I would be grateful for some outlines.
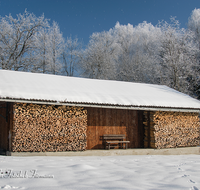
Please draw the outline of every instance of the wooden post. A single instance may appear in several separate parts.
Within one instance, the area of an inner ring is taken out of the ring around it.
[[[152,147],[150,145],[151,138],[150,133],[150,111],[148,111],[147,114],[147,120],[148,134],[148,148]]]
[[[13,120],[14,114],[13,103],[9,103],[8,110],[8,149],[11,153],[12,149],[12,139],[13,125]]]
[[[144,142],[145,134],[144,136],[145,132],[143,122],[144,118],[143,113],[143,111],[139,110],[138,112],[137,110],[138,119],[137,123],[138,133],[138,144],[139,142],[138,146],[139,144],[138,148],[144,148]]]

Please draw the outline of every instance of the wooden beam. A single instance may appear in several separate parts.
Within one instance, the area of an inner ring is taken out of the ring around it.
[[[151,146],[150,143],[151,139],[150,132],[150,113],[148,110],[147,115],[147,120],[148,134],[148,148],[152,147]]]

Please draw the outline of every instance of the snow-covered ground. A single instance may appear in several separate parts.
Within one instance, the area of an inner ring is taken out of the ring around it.
[[[0,156],[0,189],[26,189],[31,190],[35,189],[50,190],[96,190],[100,189],[127,190],[160,190],[164,189],[169,190],[169,189],[176,190],[174,189],[185,190],[200,190],[200,155],[196,155],[162,156],[158,155],[154,156],[149,155],[145,156],[131,155],[133,156],[124,156],[92,157],[93,156],[85,157],[12,157]]]

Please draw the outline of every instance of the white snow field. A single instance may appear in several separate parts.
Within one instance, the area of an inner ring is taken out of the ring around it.
[[[68,157],[16,157],[0,156],[0,167],[1,171],[0,176],[0,189],[6,189],[49,190],[120,190],[177,190],[196,190],[200,189],[200,155],[170,155],[166,156],[156,155],[131,155],[129,156],[108,156]]]

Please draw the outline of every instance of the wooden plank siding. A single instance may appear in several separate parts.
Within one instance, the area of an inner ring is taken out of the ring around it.
[[[9,135],[9,130],[12,131],[13,119],[13,104],[11,103],[2,102],[0,105],[0,137],[0,149],[6,150],[10,150],[9,149],[11,142],[10,143],[11,139],[10,137],[9,139]],[[10,136],[11,137],[11,134]]]
[[[102,136],[105,134],[125,134],[126,136],[126,140],[131,141],[127,148],[138,148],[143,147],[143,142],[144,132],[142,122],[142,115],[141,111],[129,110],[114,109],[96,108],[87,108],[86,107],[88,116],[87,117],[87,148],[88,150],[93,149],[102,149],[104,148],[102,144]]]
[[[6,119],[6,103],[1,103],[0,106],[0,116],[1,114],[0,119],[0,149],[7,150],[8,142],[7,144],[8,134],[8,127],[5,117]]]

